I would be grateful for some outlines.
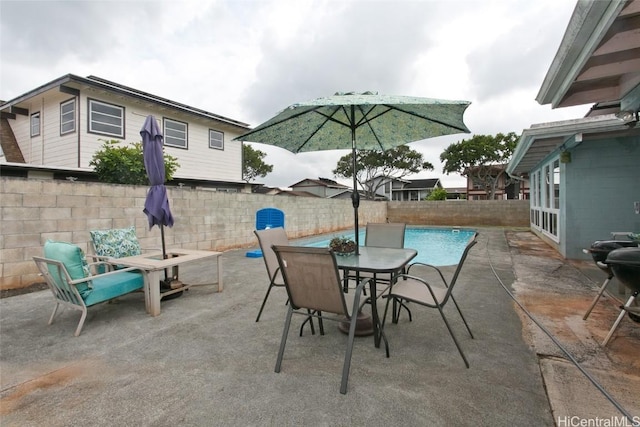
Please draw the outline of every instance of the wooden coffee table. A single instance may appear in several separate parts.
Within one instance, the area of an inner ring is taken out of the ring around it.
[[[161,296],[183,291],[193,285],[184,285],[180,288],[165,292],[161,295],[160,288],[160,284],[164,270],[171,269],[174,267],[192,262],[213,258],[217,258],[217,287],[218,292],[222,292],[223,288],[223,281],[222,262],[221,258],[222,252],[182,249],[174,249],[167,251],[167,258],[163,259],[162,252],[156,252],[117,259],[117,264],[129,267],[137,267],[144,271],[145,277],[145,283],[144,287],[146,311],[152,316],[156,316],[160,314],[160,306]]]

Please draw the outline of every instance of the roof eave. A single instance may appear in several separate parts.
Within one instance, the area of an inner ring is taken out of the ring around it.
[[[519,167],[520,164],[536,142],[545,140],[548,141],[554,140],[545,151],[546,155],[540,159],[542,159],[561,147],[565,144],[575,139],[576,135],[587,135],[596,133],[628,131],[630,129],[613,114],[590,117],[579,119],[545,123],[534,125],[530,128],[524,130],[518,142],[511,159],[507,166],[506,171],[510,176],[517,176],[519,173],[528,172]]]
[[[183,111],[187,113],[224,123],[237,128],[243,131],[250,129],[248,124],[228,118],[180,103],[156,96],[103,79],[91,76],[87,78],[82,77],[71,74],[67,74],[2,104],[0,109],[4,109],[16,105],[42,93],[46,92],[69,83],[76,83],[100,88],[108,91],[122,94],[130,97],[139,99],[156,104]]]
[[[553,108],[560,107],[571,86],[578,76],[583,66],[591,57],[613,22],[628,2],[624,0],[599,1],[589,0],[579,0],[573,13],[564,36],[540,89],[536,99],[541,105],[551,104]]]

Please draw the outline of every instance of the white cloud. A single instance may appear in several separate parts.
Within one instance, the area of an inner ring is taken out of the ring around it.
[[[536,104],[535,97],[558,46],[575,5],[575,0],[412,0],[299,1],[295,0],[91,1],[25,1],[0,0],[0,99],[8,100],[65,74],[94,75],[256,126],[292,103],[344,91],[377,91],[381,93],[472,101],[464,120],[473,133],[520,132],[531,124],[580,117],[589,107],[555,110]],[[277,148],[260,145],[275,170],[262,181],[269,185],[288,186],[304,178],[328,177],[345,150],[294,155]],[[458,186],[465,183],[460,177],[442,175],[439,155],[446,146],[472,135],[459,134],[410,144],[436,166],[436,171],[420,173],[418,177],[441,177],[445,185]]]

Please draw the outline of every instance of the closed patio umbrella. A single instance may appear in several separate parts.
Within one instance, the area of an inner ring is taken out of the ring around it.
[[[471,104],[467,101],[454,101],[416,97],[380,95],[370,92],[363,93],[337,93],[333,96],[321,98],[292,105],[250,131],[236,138],[238,140],[268,144],[284,148],[294,153],[338,149],[351,149],[353,160],[353,185],[352,202],[354,210],[354,223],[356,243],[359,244],[358,219],[359,194],[357,190],[356,166],[356,149],[385,150],[407,143],[444,135],[470,132],[463,121],[464,110]]]
[[[163,149],[163,135],[159,126],[154,116],[150,115],[145,119],[144,124],[140,132],[142,138],[144,163],[150,185],[146,198],[143,212],[147,215],[150,229],[157,224],[161,231],[162,251],[163,259],[167,258],[166,246],[164,232],[164,226],[172,227],[174,223],[174,219],[170,210],[165,181],[165,169]],[[168,281],[168,274],[165,269],[165,281]]]

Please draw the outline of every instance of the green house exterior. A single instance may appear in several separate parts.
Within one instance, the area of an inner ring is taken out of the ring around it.
[[[637,56],[640,40],[624,36],[640,31],[637,17],[640,10],[640,0],[603,2],[580,0],[577,5],[559,49],[536,98],[540,104],[551,104],[552,108],[594,103],[586,117],[567,121],[538,124],[524,130],[506,172],[517,178],[527,177],[530,181],[530,214],[531,230],[555,248],[563,257],[571,259],[588,259],[582,251],[595,241],[612,239],[616,233],[640,232],[640,95],[640,63]]]

